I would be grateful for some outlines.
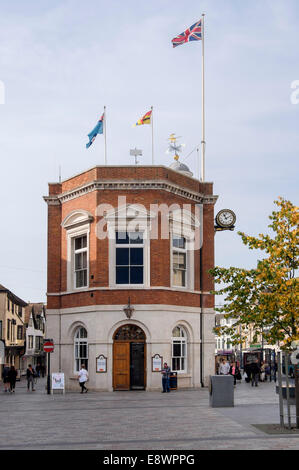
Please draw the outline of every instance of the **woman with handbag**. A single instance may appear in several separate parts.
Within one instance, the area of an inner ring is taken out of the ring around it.
[[[236,382],[237,378],[239,381],[241,377],[240,370],[237,365],[236,362],[232,362],[229,372],[229,374],[233,376],[234,378],[234,386],[236,386]]]

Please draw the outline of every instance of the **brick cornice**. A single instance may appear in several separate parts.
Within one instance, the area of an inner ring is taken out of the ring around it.
[[[58,195],[44,196],[45,202],[49,205],[58,205],[94,191],[101,190],[116,190],[120,191],[141,190],[159,190],[166,191],[189,200],[195,203],[210,204],[214,205],[218,198],[218,196],[199,193],[191,190],[187,188],[181,187],[172,183],[161,180],[143,181],[138,180],[132,181],[99,181],[95,180],[72,190],[63,193]]]

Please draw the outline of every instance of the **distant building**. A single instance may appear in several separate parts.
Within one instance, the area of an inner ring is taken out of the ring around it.
[[[97,390],[125,390],[140,389],[153,390],[161,388],[160,364],[166,361],[177,375],[178,388],[208,386],[209,375],[214,373],[214,311],[213,280],[207,270],[214,268],[214,206],[218,198],[213,193],[213,184],[196,180],[186,165],[176,162],[170,168],[161,166],[98,166],[59,183],[49,183],[49,195],[44,198],[48,205],[48,278],[47,301],[47,338],[53,338],[55,346],[51,359],[52,372],[65,372],[67,389],[78,389],[77,374],[83,363],[89,370],[89,388]],[[192,241],[199,232],[200,244],[191,249]],[[167,227],[165,237],[161,231],[165,222]]]
[[[23,365],[26,369],[30,363],[35,369],[38,368],[45,367],[45,354],[43,350],[43,341],[45,336],[46,318],[45,305],[42,303],[29,303],[27,307],[25,307],[26,340],[26,349],[25,354],[23,357]]]
[[[261,359],[265,360],[268,362],[274,361],[275,355],[280,349],[279,343],[272,345],[268,344],[261,334],[256,332],[256,330],[253,324],[246,327],[240,325],[237,327],[239,334],[242,339],[242,343],[233,346],[232,338],[228,335],[222,333],[221,335],[215,335],[215,356],[222,357],[234,358],[242,364],[244,363],[244,354],[250,353],[254,354],[259,351]],[[215,326],[221,326],[232,327],[236,319],[229,318],[225,318],[224,314],[216,313],[215,318]]]
[[[231,351],[235,349],[232,345],[232,340],[230,336],[222,334],[221,336],[216,335],[216,339],[215,350],[216,354],[220,354],[222,352],[233,352]],[[231,327],[233,325],[234,321],[231,319],[225,319],[223,314],[216,313],[215,322],[216,327],[223,326]]]
[[[12,292],[12,291],[0,284],[0,339],[4,342],[5,350],[5,364],[12,365],[18,370],[22,370],[22,362],[21,358],[24,354],[25,336],[25,308],[28,304],[18,297]],[[0,365],[1,371],[3,366]]]

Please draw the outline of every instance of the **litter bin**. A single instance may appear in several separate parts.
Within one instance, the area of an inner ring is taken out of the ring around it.
[[[232,375],[216,375],[214,376],[210,376],[210,383],[209,388],[210,394],[210,398],[209,402],[211,407],[234,407],[234,379]]]
[[[177,388],[177,372],[171,372],[170,377],[170,383],[169,381],[170,386],[170,390],[176,390]]]

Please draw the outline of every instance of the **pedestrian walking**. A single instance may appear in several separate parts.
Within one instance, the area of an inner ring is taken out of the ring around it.
[[[216,374],[219,375],[220,375],[220,367],[223,361],[223,360],[221,357],[220,359],[217,363],[216,370]]]
[[[266,365],[262,360],[260,370],[260,376],[261,382],[264,382],[265,381],[266,373]]]
[[[269,381],[272,382],[273,378],[273,366],[270,362],[269,367],[270,372],[269,377]]]
[[[32,391],[35,391],[34,385],[34,381],[36,373],[35,373],[34,369],[33,369],[31,364],[29,364],[26,372],[27,384],[27,391],[31,390],[30,389],[30,385],[31,383],[31,387]]]
[[[85,387],[85,383],[88,381],[89,375],[88,377],[88,372],[86,369],[84,364],[82,364],[81,368],[78,375],[79,383],[79,384],[81,388],[81,392],[79,393],[87,393],[88,391],[89,390]]]
[[[257,359],[256,361],[252,363],[250,368],[251,370],[251,383],[253,387],[255,384],[256,388],[258,386],[258,382],[260,373],[260,368],[258,364],[258,363]]]
[[[273,367],[273,379],[276,384],[277,379],[277,375],[278,367],[277,361],[275,361]]]
[[[224,358],[221,364],[220,365],[219,371],[220,375],[229,375],[230,368],[230,364],[227,362],[225,358]]]
[[[246,373],[247,377],[245,378],[246,382],[246,383],[250,383],[251,381],[252,374],[251,371],[251,365],[252,365],[251,363],[247,363],[244,367],[244,372]]]
[[[162,386],[163,390],[162,393],[170,392],[170,375],[171,371],[170,368],[166,362],[165,361],[164,366],[161,372],[162,374]]]
[[[11,366],[9,371],[8,374],[8,378],[10,386],[10,393],[15,393],[16,377],[17,379],[17,372],[14,366]]]
[[[268,379],[268,377],[270,382],[271,380],[271,368],[269,364],[267,362],[265,365],[265,381],[269,380]]]
[[[236,362],[232,362],[232,363],[230,367],[229,374],[233,376],[234,380],[234,386],[236,386],[236,382],[237,380],[241,380],[241,376],[239,367],[238,367]]]
[[[2,376],[4,387],[4,392],[7,392],[9,389],[9,383],[8,374],[10,369],[9,368],[8,364],[5,364],[3,369],[2,372]]]

